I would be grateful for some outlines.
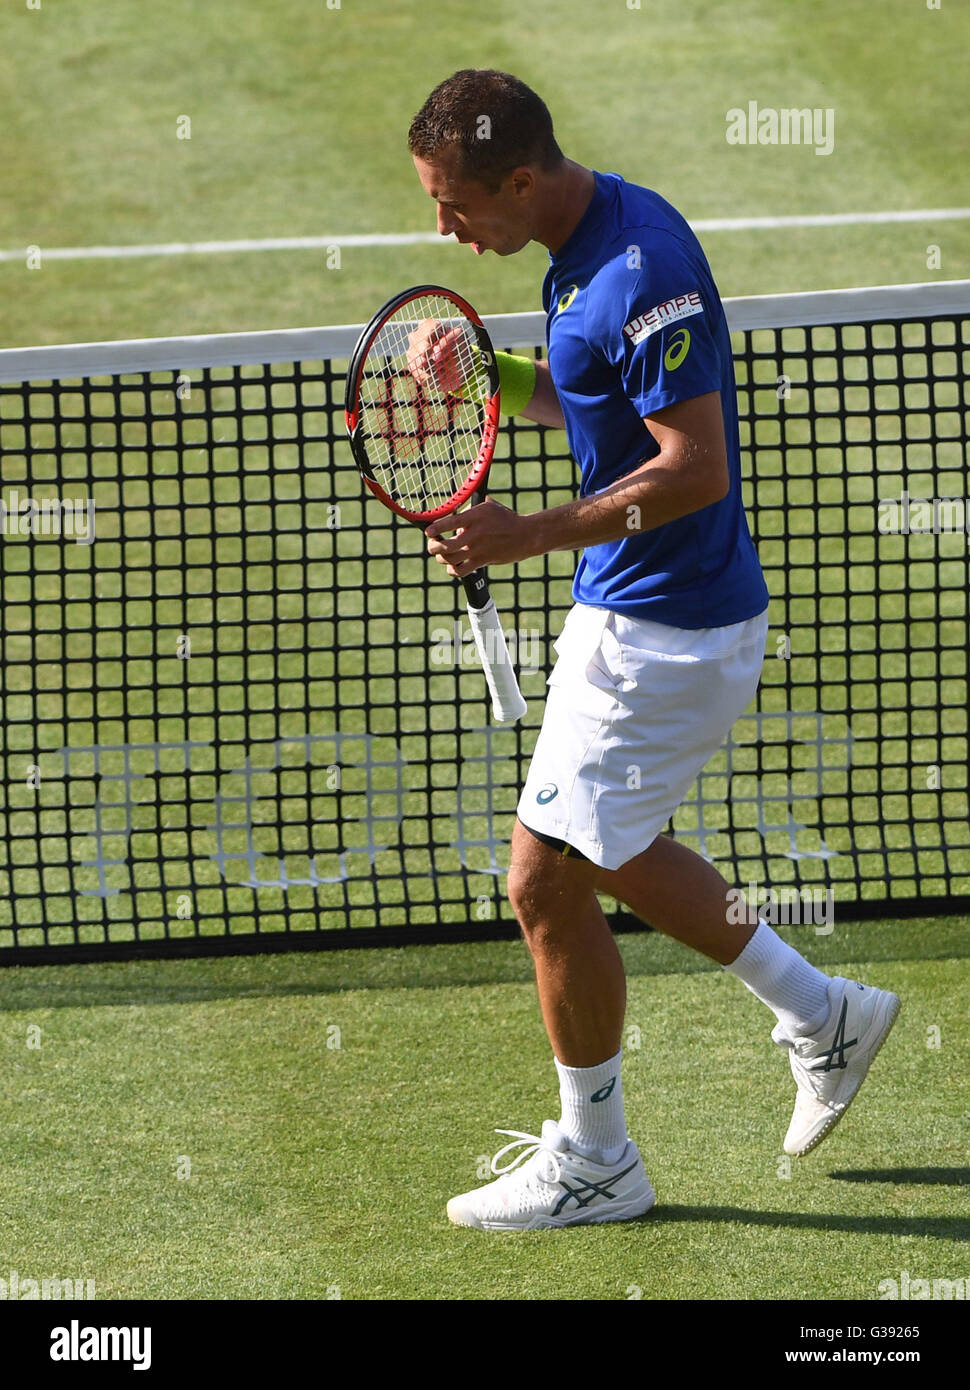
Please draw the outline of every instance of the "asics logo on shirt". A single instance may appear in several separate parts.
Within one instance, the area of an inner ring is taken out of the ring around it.
[[[578,285],[572,284],[564,294],[559,298],[557,306],[557,312],[561,314],[573,303],[579,291]]]
[[[536,800],[538,804],[544,805],[552,801],[558,795],[558,787],[554,784],[549,784],[543,787],[537,795]]]
[[[664,366],[670,371],[676,370],[684,361],[690,349],[691,339],[690,332],[686,329],[681,329],[674,334],[664,355]]]

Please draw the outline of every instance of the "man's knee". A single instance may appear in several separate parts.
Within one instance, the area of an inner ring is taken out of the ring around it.
[[[541,856],[531,857],[527,860],[513,861],[509,869],[506,882],[508,898],[524,930],[529,930],[533,924],[541,920],[554,905],[557,894],[555,879],[555,866],[542,862]]]
[[[511,860],[507,880],[508,897],[528,940],[562,926],[585,900],[594,896],[595,867],[586,860],[571,859],[553,846],[538,839],[517,820],[513,836]]]

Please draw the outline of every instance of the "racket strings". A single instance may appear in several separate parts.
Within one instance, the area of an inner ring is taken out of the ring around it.
[[[361,428],[375,479],[392,500],[411,511],[428,511],[448,503],[466,483],[480,451],[489,390],[488,375],[482,362],[474,329],[449,300],[427,295],[404,306],[382,326],[370,348],[362,372],[359,396]],[[433,325],[430,350],[420,353],[415,342],[419,332]]]

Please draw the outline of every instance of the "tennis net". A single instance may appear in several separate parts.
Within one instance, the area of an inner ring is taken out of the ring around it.
[[[569,606],[574,554],[554,553],[491,576],[530,711],[518,727],[494,726],[457,585],[427,560],[423,535],[364,497],[343,431],[343,381],[357,326],[0,351],[0,697],[0,962],[226,952],[504,935],[517,931],[502,889],[514,807],[539,725],[553,644]],[[970,904],[968,785],[968,407],[970,281],[727,301],[738,379],[746,505],[773,601],[761,692],[669,827],[751,895],[830,895],[844,919],[959,909]],[[501,433],[489,494],[523,512],[558,504],[576,493],[564,435],[516,419]],[[486,319],[496,346],[526,351],[544,342],[541,314]]]

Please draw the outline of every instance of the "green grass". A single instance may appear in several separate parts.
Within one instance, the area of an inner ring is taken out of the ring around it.
[[[503,944],[274,958],[5,970],[0,1018],[5,1143],[0,1178],[0,1275],[93,1277],[100,1297],[324,1297],[336,1285],[345,1298],[872,1298],[882,1277],[962,1277],[967,1235],[966,922],[930,920],[845,926],[805,947],[815,961],[899,990],[905,1011],[858,1108],[817,1154],[777,1175],[793,1087],[758,1004],[724,975],[660,937],[623,939],[631,979],[626,1079],[629,1120],[660,1196],[657,1213],[638,1225],[499,1241],[448,1228],[443,1205],[500,1143],[491,1126],[534,1128],[554,1109],[554,1079],[523,946]],[[521,0],[495,0],[488,21],[462,1],[285,4],[46,0],[40,11],[11,4],[0,14],[0,120],[6,135],[0,249],[431,230],[434,218],[404,148],[408,120],[435,82],[462,65],[495,65],[516,71],[545,95],[569,155],[656,188],[692,218],[946,207],[965,200],[952,181],[970,153],[964,108],[965,13],[888,0],[877,27],[864,0],[665,6],[549,0],[525,21]],[[480,686],[478,672],[432,674],[428,726],[400,735],[387,672],[371,671],[368,692],[389,702],[364,714],[360,639],[410,638],[417,662],[398,690],[410,722],[424,697],[427,627],[423,588],[362,613],[349,582],[422,578],[421,539],[372,522],[360,550],[358,484],[341,443],[335,475],[321,445],[292,493],[293,446],[246,449],[247,497],[265,504],[273,475],[272,535],[250,514],[243,559],[234,479],[195,480],[158,421],[152,452],[129,441],[121,470],[129,538],[142,508],[168,506],[179,470],[184,499],[214,509],[212,534],[174,535],[161,557],[137,539],[112,550],[107,476],[92,591],[86,552],[63,583],[41,545],[21,570],[16,542],[4,541],[5,718],[10,777],[1,889],[25,920],[43,892],[52,940],[71,938],[76,919],[123,918],[123,898],[85,898],[93,796],[77,771],[70,800],[57,747],[171,738],[220,736],[239,757],[261,741],[329,731],[339,683],[344,731],[369,729],[433,768],[415,796],[455,805],[454,692]],[[822,394],[806,402],[795,376],[782,456],[775,417],[758,424],[758,494],[765,564],[793,561],[793,592],[774,619],[813,644],[766,668],[768,707],[790,708],[789,682],[823,691],[822,728],[836,759],[823,772],[836,879],[859,850],[865,869],[913,893],[937,891],[947,857],[966,885],[966,779],[876,826],[872,793],[906,793],[912,764],[966,765],[965,555],[920,537],[881,551],[886,591],[872,594],[871,503],[879,473],[963,480],[954,384],[936,381],[934,442],[875,452],[848,421],[849,481],[831,471]],[[547,257],[539,246],[503,262],[445,245],[344,251],[337,269],[318,251],[0,265],[0,346],[359,322],[402,283],[442,279],[490,313],[536,308]],[[970,275],[970,222],[900,225],[704,234],[724,296]],[[167,754],[153,796],[137,786],[131,836],[144,934],[193,932],[173,916],[176,893],[190,884],[207,931],[224,929],[211,819],[212,766],[194,764],[192,786]],[[458,865],[443,816],[432,883],[427,847],[384,851],[380,902],[370,882],[349,886],[360,920],[433,920],[430,895]],[[286,822],[253,827],[261,863],[318,850],[330,865],[334,833],[318,746],[312,793],[298,768],[265,794]],[[726,145],[725,111],[753,99],[763,105],[833,107],[836,152]],[[543,662],[558,628],[538,581],[548,571],[564,604],[571,556],[531,564],[493,587],[509,623],[542,625]],[[732,785],[740,878],[768,851],[781,886],[788,836],[746,824],[753,778],[741,768]],[[510,820],[519,773],[505,732],[496,736],[491,787],[467,791],[468,834],[486,834],[486,803]],[[517,465],[518,496],[530,507],[562,500],[573,481],[567,460],[533,453]],[[812,831],[817,783],[794,746],[766,776],[792,782],[793,810]],[[196,647],[191,681],[155,645],[148,618],[191,632]],[[88,483],[86,432],[66,424],[57,471],[34,476]],[[187,562],[205,576],[219,556],[218,596],[166,590],[184,538]],[[303,927],[343,898],[343,885],[303,891]],[[19,424],[4,413],[3,484],[18,482]],[[843,552],[823,513],[870,515]],[[311,512],[338,496],[344,527],[330,535]],[[235,928],[252,928],[252,893],[230,894]],[[785,360],[770,360],[752,383],[768,401]],[[33,757],[44,768],[41,814],[23,773]],[[284,508],[305,499],[305,552]],[[435,623],[451,618],[453,589],[437,585]],[[944,652],[933,651],[937,601],[950,625]],[[855,745],[852,772],[837,763],[850,716]],[[336,552],[346,584],[337,612],[329,567]],[[102,783],[106,824],[117,832],[125,820]],[[429,901],[408,910],[400,902],[403,877]],[[364,803],[352,767],[347,832]],[[62,651],[57,608],[65,592],[73,608]],[[853,621],[851,651],[836,649],[847,609]],[[524,681],[537,712],[543,672]],[[829,575],[819,600],[810,597],[820,565]],[[282,902],[265,894],[264,929]]]
[[[94,1278],[98,1298],[324,1298],[337,1286],[343,1299],[756,1299],[876,1298],[883,1277],[965,1277],[970,1214],[966,994],[970,981],[965,922],[938,920],[840,927],[833,937],[790,938],[831,973],[849,973],[900,993],[904,1011],[857,1105],[824,1146],[783,1174],[781,1146],[794,1094],[786,1059],[767,1040],[771,1017],[737,982],[672,942],[654,936],[621,939],[631,983],[624,1085],[629,1124],[659,1195],[655,1213],[631,1225],[499,1238],[448,1226],[446,1198],[478,1183],[478,1163],[503,1143],[493,1126],[536,1131],[543,1117],[557,1114],[555,1078],[523,943],[500,943],[312,956],[8,970],[3,976],[0,1051],[6,1138],[0,1182],[0,1275]],[[40,1047],[26,1046],[31,1026],[40,1027]],[[942,1047],[926,1047],[935,1025]]]
[[[866,0],[819,0],[794,8],[756,0],[729,7],[707,0],[680,7],[548,0],[539,16],[525,18],[520,0],[494,0],[484,32],[479,12],[458,0],[403,6],[391,0],[346,1],[338,11],[310,0],[270,8],[253,0],[176,0],[162,8],[121,0],[107,8],[76,0],[57,0],[36,11],[8,5],[0,18],[0,120],[6,136],[0,248],[19,249],[434,229],[433,209],[417,183],[406,149],[407,123],[433,85],[460,66],[511,68],[540,90],[550,106],[565,150],[580,161],[656,188],[692,218],[949,207],[962,200],[953,179],[968,157],[962,70],[951,58],[968,43],[966,12],[952,3],[932,12],[910,0],[886,0],[876,27]],[[536,307],[546,256],[538,246],[503,262],[445,246],[344,250],[339,269],[328,269],[323,252],[258,253],[124,261],[50,261],[32,272],[20,261],[0,264],[0,343],[11,345],[359,322],[402,283],[445,280],[491,313]],[[723,295],[739,295],[970,275],[970,221],[712,234],[704,238]],[[833,108],[836,149],[823,158],[807,147],[728,146],[725,112],[750,100],[763,106]],[[926,269],[929,245],[940,247],[940,269]],[[176,138],[181,116],[191,118],[191,139]]]

